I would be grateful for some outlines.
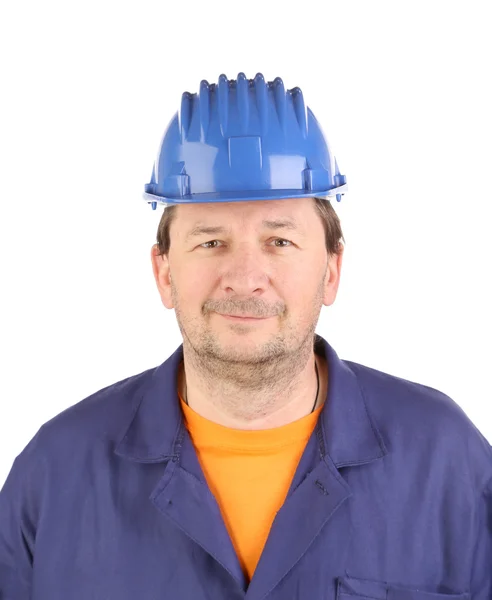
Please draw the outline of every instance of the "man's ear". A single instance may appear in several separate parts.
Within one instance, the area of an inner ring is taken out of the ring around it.
[[[157,287],[163,304],[168,309],[174,308],[171,289],[171,278],[169,261],[169,257],[164,255],[159,255],[159,248],[157,244],[154,244],[151,249],[151,256],[152,268]]]
[[[340,244],[338,253],[331,256],[329,260],[326,274],[324,292],[324,298],[323,303],[326,307],[332,305],[335,301],[340,281],[344,247],[343,244]]]

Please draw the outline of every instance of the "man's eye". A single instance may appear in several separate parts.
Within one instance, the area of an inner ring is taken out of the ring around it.
[[[213,249],[219,247],[216,245],[222,243],[218,240],[212,240],[207,242],[200,244],[200,247],[207,249]],[[288,245],[292,245],[292,242],[288,240],[281,238],[276,238],[272,241],[274,241],[276,247],[288,247]],[[277,245],[276,242],[280,242],[283,244],[281,245]]]
[[[212,240],[199,245],[202,247],[207,248],[207,244],[212,244],[220,242],[217,240]],[[217,246],[212,247],[214,248]]]
[[[273,241],[276,242],[278,241],[283,242],[287,242],[287,244],[293,244],[290,241],[282,238],[277,238]],[[279,247],[288,247],[284,245],[285,246],[276,246]]]

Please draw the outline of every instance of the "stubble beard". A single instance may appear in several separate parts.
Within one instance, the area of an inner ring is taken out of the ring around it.
[[[259,393],[268,397],[268,393],[278,392],[279,384],[288,394],[289,386],[306,365],[313,348],[315,330],[322,305],[322,286],[320,285],[312,305],[313,309],[304,322],[309,325],[301,330],[297,329],[289,318],[288,312],[283,305],[276,306],[277,312],[275,318],[280,320],[282,329],[265,342],[254,345],[248,344],[247,350],[241,344],[224,346],[210,326],[211,311],[219,306],[214,302],[206,302],[200,318],[190,318],[185,316],[180,308],[179,295],[173,283],[171,283],[172,294],[176,317],[183,339],[183,345],[185,360],[190,362],[211,393],[219,386],[232,394],[245,393]],[[220,303],[221,312],[248,312],[261,317],[263,306],[254,300],[247,303],[236,303],[229,301]],[[239,323],[230,326],[236,328],[237,333],[246,336],[250,335],[249,329],[257,326]]]

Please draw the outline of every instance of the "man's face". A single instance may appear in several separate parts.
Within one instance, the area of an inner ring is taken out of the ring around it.
[[[292,357],[306,343],[311,343],[322,305],[332,305],[336,296],[341,265],[341,255],[328,260],[323,225],[312,198],[283,200],[207,203],[179,206],[170,231],[171,244],[168,258],[155,256],[155,245],[151,253],[154,273],[162,301],[167,308],[174,308],[185,345],[189,343],[197,355],[227,363],[260,364]]]

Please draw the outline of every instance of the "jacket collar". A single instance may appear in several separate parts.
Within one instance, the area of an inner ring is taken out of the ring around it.
[[[357,376],[347,363],[339,358],[332,346],[323,338],[316,333],[315,342],[315,352],[326,357],[328,365],[328,390],[326,400],[320,415],[323,447],[322,455],[327,452],[336,467],[364,464],[384,456],[387,452],[377,424],[368,409]],[[130,422],[126,424],[121,437],[115,448],[115,454],[136,462],[148,463],[165,461],[173,457],[173,449],[182,424],[182,413],[178,402],[177,381],[178,368],[183,356],[182,343],[169,358],[152,371],[133,412]]]

